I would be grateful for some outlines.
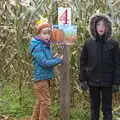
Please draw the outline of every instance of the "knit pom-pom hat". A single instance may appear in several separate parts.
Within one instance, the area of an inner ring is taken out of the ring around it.
[[[43,23],[45,24],[40,24],[36,26],[36,31],[38,35],[42,29],[45,28],[50,27],[51,29],[51,25],[48,23]]]
[[[49,24],[47,19],[43,19],[36,21],[36,31],[38,35],[42,29],[48,27],[52,28],[51,27],[51,25]]]

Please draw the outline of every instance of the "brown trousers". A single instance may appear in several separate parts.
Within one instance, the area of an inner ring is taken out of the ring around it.
[[[31,119],[32,120],[47,120],[49,119],[50,109],[51,102],[50,91],[50,81],[48,80],[42,80],[34,83],[34,88],[36,95],[37,99],[36,100],[36,105],[34,106],[33,113]]]

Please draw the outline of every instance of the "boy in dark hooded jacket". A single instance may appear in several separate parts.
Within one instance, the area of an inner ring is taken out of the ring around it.
[[[119,66],[118,62],[119,62],[117,57],[118,51],[118,42],[112,39],[112,23],[109,17],[105,15],[101,14],[97,14],[92,17],[91,16],[90,25],[91,39],[86,42],[83,47],[80,58],[80,82],[81,88],[85,90],[88,88],[89,88],[90,99],[91,107],[91,120],[99,120],[100,103],[102,102],[102,106],[103,118],[105,120],[112,120],[112,86],[118,84],[119,84],[119,77],[118,79],[119,74],[119,70],[117,70],[118,65]]]

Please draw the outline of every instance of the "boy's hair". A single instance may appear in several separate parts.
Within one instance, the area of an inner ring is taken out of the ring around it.
[[[105,26],[105,32],[108,30],[107,25],[107,21],[103,18],[100,19],[95,22],[95,30],[97,26],[97,24],[98,22],[103,21]]]

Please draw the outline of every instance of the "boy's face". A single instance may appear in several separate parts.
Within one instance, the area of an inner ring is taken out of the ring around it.
[[[40,36],[41,39],[47,41],[49,41],[51,37],[52,32],[51,28],[47,27],[45,28],[44,28],[41,30],[39,35],[37,36]]]
[[[96,30],[99,36],[100,35],[101,36],[105,34],[105,28],[106,30],[105,24],[103,20],[102,20],[98,22],[97,22],[96,26]]]

